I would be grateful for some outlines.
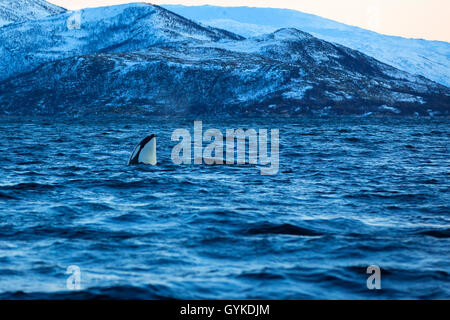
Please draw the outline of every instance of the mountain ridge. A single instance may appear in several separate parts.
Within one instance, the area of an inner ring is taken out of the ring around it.
[[[42,0],[21,0],[20,2],[15,0],[0,0],[0,27],[13,23],[23,22],[26,21],[39,19],[55,14],[64,13],[66,9],[52,4],[46,1]]]
[[[0,80],[5,79],[17,73],[28,72],[43,62],[98,52],[123,51],[137,50],[161,42],[172,42],[178,39],[182,41],[190,40],[194,41],[226,39],[243,39],[227,31],[198,25],[187,19],[171,12],[161,7],[144,3],[133,3],[124,5],[82,9],[75,13],[80,16],[81,29],[69,29],[67,25],[69,19],[75,12],[67,12],[44,19],[31,21],[17,25],[13,24],[5,26],[0,34],[0,40],[2,44],[0,48]]]
[[[127,113],[157,115],[254,115],[259,116],[276,115],[280,116],[356,114],[423,115],[448,115],[450,103],[450,89],[427,79],[401,71],[364,54],[341,45],[324,41],[295,28],[284,28],[272,33],[246,39],[227,31],[202,26],[158,6],[143,4],[125,5],[82,10],[80,29],[67,28],[67,20],[72,13],[65,13],[40,20],[6,26],[0,35],[3,45],[0,51],[0,70],[4,76],[0,81],[0,115],[88,115],[112,113]]]
[[[162,5],[163,7],[206,25],[223,28],[242,35],[246,37],[260,35],[273,32],[281,28],[294,27],[309,33],[319,38],[330,42],[334,42],[362,52],[394,67],[414,74],[418,74],[450,87],[450,43],[441,41],[432,41],[420,39],[410,39],[397,36],[384,35],[358,27],[351,26],[315,15],[289,9],[242,7],[196,6],[168,5]]]

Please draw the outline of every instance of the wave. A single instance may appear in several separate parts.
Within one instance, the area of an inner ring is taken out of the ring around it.
[[[1,199],[12,200],[17,200],[17,198],[8,194],[0,192],[0,201]]]
[[[323,234],[313,230],[300,227],[290,224],[279,224],[264,223],[257,225],[247,229],[245,232],[250,235],[269,234],[289,235],[298,236],[307,236],[309,237],[322,236]]]
[[[21,183],[17,184],[8,186],[2,186],[1,185],[0,190],[8,190],[33,191],[43,191],[52,190],[56,189],[60,187],[59,185],[50,184],[38,183]]]
[[[0,300],[171,300],[175,296],[167,287],[160,285],[149,285],[144,287],[124,286],[116,286],[95,288],[91,288],[87,290],[70,292],[65,291],[53,293],[43,292],[36,292],[28,293],[21,291],[0,293]]]
[[[431,230],[420,232],[418,234],[442,239],[446,239],[450,238],[450,228],[448,229]]]

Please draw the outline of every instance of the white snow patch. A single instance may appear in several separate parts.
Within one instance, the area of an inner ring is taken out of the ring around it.
[[[308,86],[297,88],[294,90],[288,91],[283,93],[283,97],[287,99],[296,99],[300,100],[304,98],[305,93],[309,90],[313,89],[313,86],[308,85]]]
[[[401,113],[399,112],[401,111],[397,109],[397,108],[385,105],[383,105],[377,108],[381,111],[387,111],[397,114]]]

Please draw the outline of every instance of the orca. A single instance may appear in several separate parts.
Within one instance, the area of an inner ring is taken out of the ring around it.
[[[136,165],[140,164],[157,165],[156,148],[156,135],[152,134],[152,135],[148,136],[139,143],[134,150],[130,157],[127,165]]]

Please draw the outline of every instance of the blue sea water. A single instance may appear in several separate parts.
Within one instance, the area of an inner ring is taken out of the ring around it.
[[[200,299],[450,299],[450,200],[449,119],[365,118],[354,117],[321,119],[307,118],[274,119],[216,118],[202,119],[204,129],[249,128],[280,129],[280,171],[278,175],[263,177],[255,166],[174,165],[169,157],[175,143],[170,140],[172,131],[178,128],[193,130],[193,119],[104,117],[92,119],[1,119],[0,128],[0,299],[41,298]],[[151,133],[158,134],[158,166],[125,166],[131,151],[142,138]],[[81,291],[68,291],[66,269],[72,264],[81,269]],[[381,290],[368,290],[366,269],[370,264],[381,267]]]

